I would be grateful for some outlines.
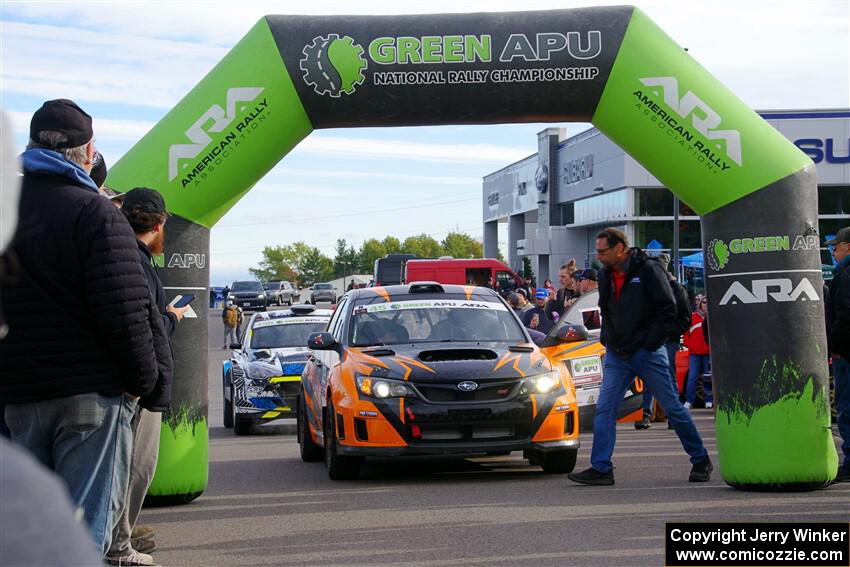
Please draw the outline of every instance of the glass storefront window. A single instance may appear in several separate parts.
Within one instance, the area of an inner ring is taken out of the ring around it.
[[[628,190],[618,190],[574,202],[574,213],[575,223],[582,224],[618,218],[623,218],[629,216],[628,205]]]
[[[635,212],[636,216],[673,216],[673,196],[671,192],[665,188],[642,188],[640,189],[635,189]]]
[[[826,186],[822,187],[818,187],[818,213],[821,215],[850,215],[850,186]]]
[[[669,221],[636,221],[634,225],[635,245],[644,248],[653,240],[659,241],[664,249],[671,249],[673,245],[673,223]],[[679,249],[685,251],[690,249],[694,251],[701,250],[702,246],[700,221],[680,220]]]

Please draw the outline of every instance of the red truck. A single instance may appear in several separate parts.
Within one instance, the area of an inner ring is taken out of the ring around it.
[[[498,283],[498,290],[503,293],[516,287],[520,277],[501,261],[489,258],[467,259],[439,258],[441,259],[411,259],[406,262],[403,269],[403,283],[409,283],[419,281],[434,281],[444,284],[475,285],[486,285],[491,277]]]

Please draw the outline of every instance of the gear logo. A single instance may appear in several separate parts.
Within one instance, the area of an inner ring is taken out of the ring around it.
[[[728,264],[729,254],[730,254],[728,246],[723,240],[718,239],[714,239],[710,241],[706,258],[711,269],[715,271],[720,271]]]
[[[368,67],[363,47],[355,43],[351,37],[334,34],[330,34],[326,37],[319,36],[314,38],[312,43],[304,48],[302,52],[304,56],[300,61],[300,65],[305,83],[311,86],[317,94],[338,97],[343,93],[349,95],[355,92],[357,86],[361,85],[365,79],[363,72]]]

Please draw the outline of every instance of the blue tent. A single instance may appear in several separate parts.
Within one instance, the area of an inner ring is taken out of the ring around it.
[[[693,268],[697,268],[704,269],[704,261],[703,252],[698,252],[681,258],[683,266]]]

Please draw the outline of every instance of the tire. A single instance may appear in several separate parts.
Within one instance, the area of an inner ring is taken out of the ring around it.
[[[570,449],[568,450],[548,452],[540,455],[542,461],[541,466],[544,472],[548,474],[564,474],[572,472],[576,464],[578,449]]]
[[[231,398],[229,401],[224,394],[229,380],[228,376],[226,374],[223,378],[223,397],[224,403],[223,420],[223,424],[225,428],[229,429],[233,428],[233,405],[232,401],[233,397],[232,384],[231,382]]]
[[[299,445],[301,458],[303,462],[318,462],[323,460],[324,456],[324,452],[322,448],[312,441],[309,431],[309,427],[306,412],[306,406],[304,401],[303,392],[298,402],[297,419],[297,438]]]
[[[239,436],[243,436],[250,435],[253,430],[253,422],[247,421],[239,421],[234,418],[233,428],[235,435]]]
[[[324,449],[325,463],[329,478],[332,480],[351,480],[356,479],[359,475],[361,463],[361,459],[357,457],[344,456],[337,454],[337,431],[335,419],[335,411],[330,401],[325,413],[324,426]]]

